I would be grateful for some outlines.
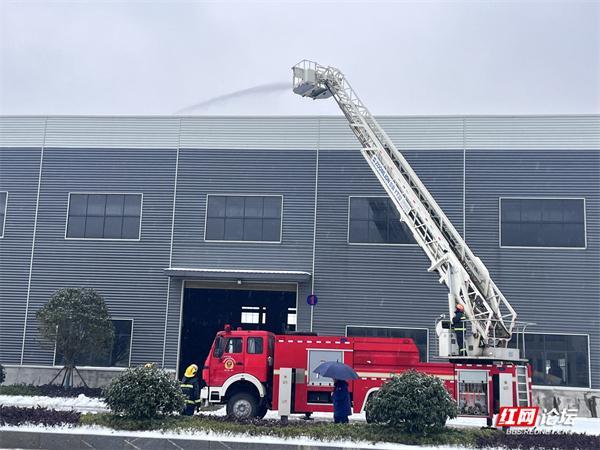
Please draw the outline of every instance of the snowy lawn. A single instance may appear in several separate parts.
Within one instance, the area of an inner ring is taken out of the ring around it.
[[[60,410],[76,410],[84,413],[95,412],[109,412],[106,404],[100,399],[87,397],[83,395],[76,397],[52,397],[0,395],[0,404],[7,406],[34,407],[39,406]],[[560,425],[536,427],[540,431],[559,431],[600,435],[600,418],[576,418],[573,426]],[[474,427],[479,428],[486,425],[485,419],[461,417],[447,421],[449,426],[458,428],[467,427]],[[313,421],[324,422],[332,422],[332,413],[313,413]],[[202,415],[226,416],[225,406],[211,411],[202,411]],[[366,423],[364,413],[360,414],[355,414],[350,417],[350,423]],[[269,411],[264,419],[280,419],[276,411]],[[292,416],[289,420],[304,422],[303,416]]]
[[[424,439],[393,430],[366,425],[364,414],[354,414],[350,419],[353,426],[343,427],[332,425],[332,415],[328,413],[314,413],[312,421],[305,421],[302,416],[291,416],[289,425],[285,427],[279,425],[277,413],[270,411],[261,423],[237,423],[225,420],[225,407],[201,412],[201,416],[191,418],[173,418],[149,423],[131,421],[111,422],[103,400],[81,396],[68,398],[23,396],[0,396],[0,404],[23,407],[34,407],[39,406],[60,410],[74,410],[84,413],[80,420],[83,424],[74,426],[45,427],[36,425],[14,426],[0,426],[0,430],[31,431],[58,433],[91,434],[184,439],[217,440],[224,442],[258,441],[268,443],[280,443],[308,445],[313,444],[325,444],[337,447],[357,447],[388,449],[414,449],[419,448],[458,449],[461,443],[473,445],[481,436],[490,436],[493,431],[479,430],[485,423],[485,419],[459,418],[448,421],[450,428],[436,437]],[[537,431],[549,432],[560,431],[600,435],[600,419],[576,418],[573,426],[538,427]],[[144,428],[149,428],[144,431],[133,431]],[[431,447],[437,444],[444,444],[438,447]]]

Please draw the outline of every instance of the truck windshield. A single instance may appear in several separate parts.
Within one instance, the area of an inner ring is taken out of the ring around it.
[[[218,336],[215,341],[213,355],[214,357],[218,358],[222,356],[224,348],[225,340],[222,336]]]

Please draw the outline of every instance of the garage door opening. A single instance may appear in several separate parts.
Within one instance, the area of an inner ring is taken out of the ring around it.
[[[263,330],[279,333],[296,330],[296,286],[256,286],[252,288],[243,285],[230,288],[200,287],[187,287],[184,292],[179,367],[180,378],[188,365],[194,363],[202,368],[216,333],[224,328],[224,324],[230,324],[233,329],[237,328]]]

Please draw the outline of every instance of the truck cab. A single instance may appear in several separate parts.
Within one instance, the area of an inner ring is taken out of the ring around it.
[[[274,343],[274,334],[266,331],[256,330],[232,330],[230,326],[226,325],[224,330],[217,334],[205,361],[202,373],[202,377],[206,384],[201,393],[201,398],[213,403],[223,403],[227,405],[227,413],[240,417],[253,416],[263,417],[266,413],[268,404],[270,400],[270,389],[273,377]]]

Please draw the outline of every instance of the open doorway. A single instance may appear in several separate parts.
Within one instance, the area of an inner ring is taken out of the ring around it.
[[[181,377],[187,366],[194,363],[202,367],[217,332],[223,329],[225,324],[229,324],[234,328],[267,330],[276,333],[295,330],[296,320],[296,285],[268,285],[238,286],[225,288],[208,285],[204,287],[186,287],[184,291],[179,366],[179,377]]]

